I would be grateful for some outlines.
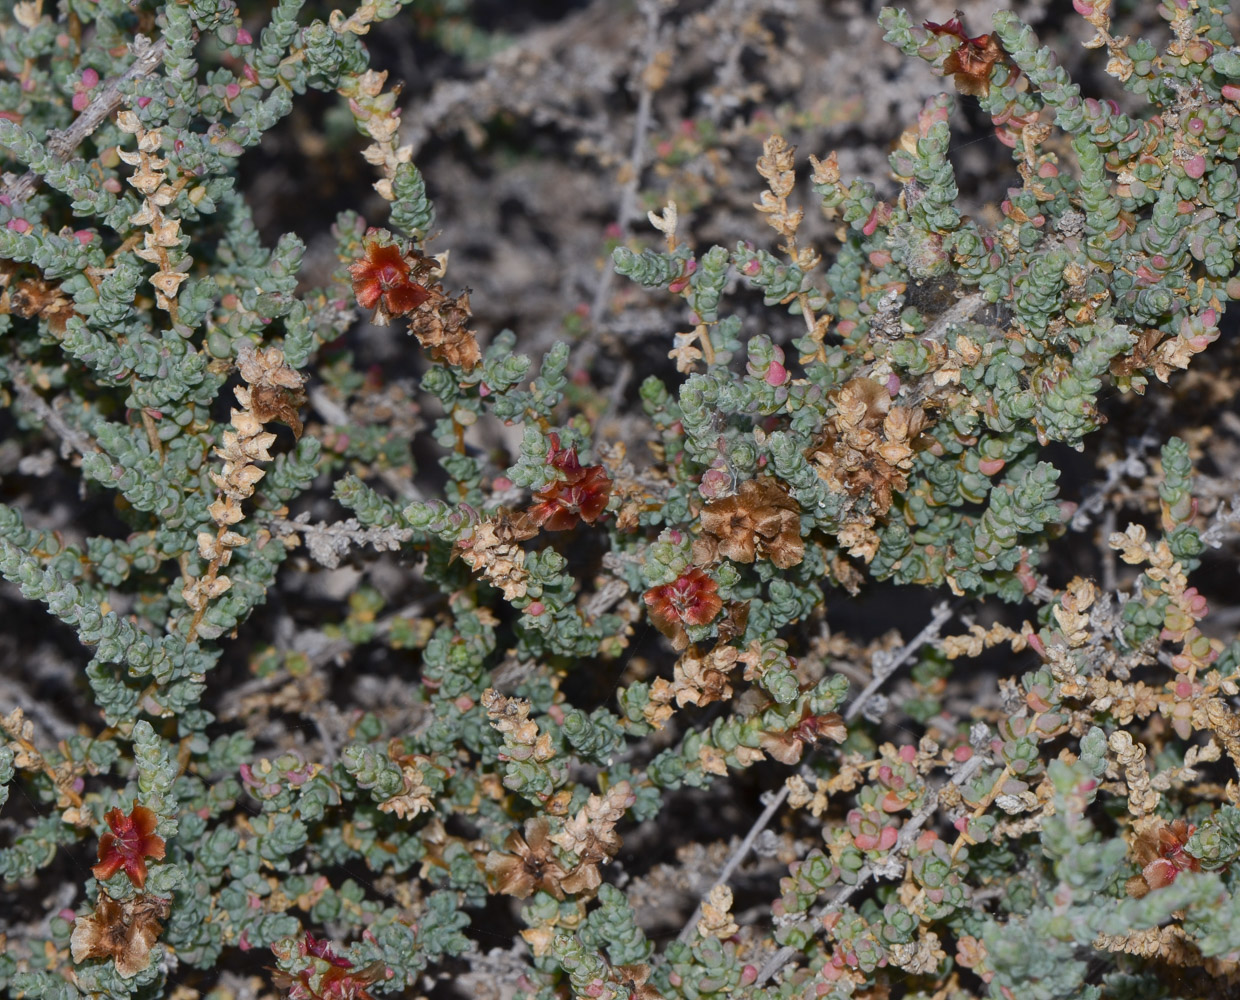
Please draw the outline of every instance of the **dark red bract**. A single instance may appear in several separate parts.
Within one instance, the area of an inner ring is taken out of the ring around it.
[[[601,465],[581,466],[574,448],[561,449],[558,435],[550,434],[551,450],[547,463],[557,470],[559,476],[534,493],[534,502],[527,512],[528,517],[538,526],[555,531],[571,529],[579,520],[592,524],[604,511],[610,498],[612,482]]]
[[[311,932],[306,932],[300,947],[302,954],[316,957],[324,960],[333,965],[343,968],[352,968],[352,962],[335,954],[331,947],[330,941],[326,939],[316,939]]]
[[[98,881],[104,881],[123,869],[135,888],[143,888],[146,876],[146,858],[161,859],[165,856],[165,841],[155,833],[157,818],[152,811],[135,803],[128,817],[118,808],[112,809],[105,818],[112,832],[101,834],[98,850],[99,863],[92,867],[92,871]]]
[[[368,241],[365,245],[365,256],[348,267],[351,276],[354,293],[361,307],[375,310],[375,322],[385,323],[392,317],[405,315],[414,311],[430,297],[429,290],[411,278],[411,264],[398,246]]]
[[[645,592],[643,599],[650,609],[651,620],[662,633],[675,641],[684,634],[683,625],[701,626],[713,621],[722,609],[723,603],[717,592],[718,584],[699,567],[692,567],[672,582],[651,588]]]

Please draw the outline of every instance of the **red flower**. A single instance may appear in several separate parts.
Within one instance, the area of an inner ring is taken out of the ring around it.
[[[375,1000],[366,987],[372,984],[390,978],[385,963],[378,961],[356,970],[352,962],[336,955],[327,940],[314,938],[308,931],[299,946],[300,955],[304,958],[318,959],[293,975],[280,969],[272,969],[273,979],[281,989],[287,990],[291,1000]]]
[[[581,466],[574,448],[561,449],[558,435],[552,433],[550,437],[551,449],[547,462],[559,473],[560,478],[555,479],[533,494],[535,502],[526,512],[534,523],[549,530],[557,531],[571,529],[579,520],[592,524],[605,510],[610,497],[612,483],[601,465]]]
[[[411,278],[412,264],[397,245],[366,241],[364,258],[355,262],[348,269],[351,276],[354,293],[361,307],[374,310],[373,323],[386,326],[391,317],[405,315],[414,311],[430,297],[430,292]]]
[[[672,640],[677,649],[684,648],[688,641],[684,625],[703,626],[714,620],[722,609],[723,603],[717,592],[718,584],[699,567],[692,567],[671,583],[650,588],[642,597],[650,610],[651,620],[662,633]]]
[[[1139,861],[1143,866],[1141,874],[1128,880],[1126,887],[1128,894],[1136,898],[1141,898],[1151,890],[1162,888],[1173,883],[1181,871],[1201,871],[1200,861],[1186,852],[1185,845],[1196,829],[1194,825],[1188,823],[1183,819],[1177,819],[1169,825],[1164,825],[1155,833],[1147,831],[1138,836],[1135,846],[1135,852]]]
[[[957,11],[957,16],[943,24],[927,21],[922,26],[936,35],[948,34],[958,38],[961,42],[957,49],[948,56],[943,65],[943,73],[952,75],[957,88],[961,93],[977,96],[985,96],[989,90],[989,80],[992,67],[1003,56],[1003,50],[989,33],[969,38]]]
[[[306,932],[304,939],[299,946],[303,956],[312,956],[322,959],[335,966],[346,968],[352,968],[352,962],[335,954],[331,947],[330,941],[326,939],[316,939],[310,932]]]
[[[146,876],[146,858],[161,859],[165,857],[165,841],[155,833],[157,818],[153,812],[135,803],[128,817],[118,808],[113,808],[105,818],[112,832],[101,834],[98,850],[99,863],[92,867],[92,872],[100,882],[110,878],[123,868],[133,885],[139,889],[143,888]]]
[[[800,761],[805,746],[814,744],[823,739],[830,739],[841,744],[847,737],[847,728],[842,715],[832,712],[821,715],[814,715],[807,704],[803,710],[801,718],[792,728],[784,732],[762,732],[760,745],[771,757],[785,764],[794,764]]]

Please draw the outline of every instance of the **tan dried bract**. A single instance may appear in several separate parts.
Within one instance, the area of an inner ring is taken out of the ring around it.
[[[523,514],[514,515],[501,508],[493,519],[480,522],[472,531],[457,541],[457,549],[462,560],[491,584],[501,590],[505,598],[510,602],[526,595],[529,573],[525,566],[526,554],[518,543],[537,534],[537,527]]]
[[[918,439],[928,422],[924,410],[892,406],[889,391],[871,378],[853,378],[834,394],[835,412],[824,426],[822,440],[808,455],[820,475],[833,489],[857,497],[868,494],[872,503],[871,513],[878,517],[889,511],[894,494],[905,491],[915,458]]]
[[[435,360],[470,371],[481,362],[481,352],[474,332],[467,327],[472,312],[467,291],[455,297],[446,294],[441,282],[427,286],[428,298],[410,317],[410,330]],[[415,273],[423,273],[429,266],[427,259],[415,254]]]
[[[101,892],[94,913],[77,917],[71,939],[71,951],[74,962],[79,963],[92,959],[115,959],[117,973],[124,978],[131,978],[149,965],[151,948],[157,940],[170,909],[170,900],[158,896],[140,895],[122,903]]]
[[[722,556],[741,563],[752,563],[758,558],[767,558],[782,570],[801,563],[804,553],[804,544],[800,532],[800,507],[776,479],[766,477],[742,483],[738,493],[706,505],[700,517],[704,533],[694,544],[694,562],[709,563]]]
[[[263,424],[273,421],[284,423],[293,430],[295,437],[300,438],[303,425],[298,411],[304,405],[306,398],[303,388],[305,377],[288,364],[282,351],[277,346],[257,351],[247,342],[243,342],[238,349],[238,368],[243,378],[250,386],[250,404],[256,418]]]
[[[526,899],[538,890],[547,891],[557,899],[565,899],[563,881],[568,874],[554,856],[549,835],[549,823],[545,818],[539,817],[526,821],[524,835],[516,832],[511,833],[505,843],[506,852],[493,851],[486,857],[485,868],[497,893]]]

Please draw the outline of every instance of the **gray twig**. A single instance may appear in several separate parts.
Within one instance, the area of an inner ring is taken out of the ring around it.
[[[925,823],[938,809],[939,790],[935,789],[902,827],[888,858],[894,860],[904,854],[916,839]],[[819,924],[823,917],[840,909],[873,878],[881,873],[872,866],[867,864],[857,872],[857,882],[844,888],[832,900],[814,910],[814,921]],[[798,949],[785,945],[762,966],[754,985],[760,986],[773,976],[798,953]],[[974,754],[953,776],[950,783],[959,787],[971,781],[983,765],[985,758],[982,754]]]
[[[39,395],[22,374],[14,373],[13,384],[21,403],[43,422],[45,426],[57,435],[66,446],[76,451],[83,457],[93,455],[101,450],[89,435],[69,424],[59,412]]]
[[[659,0],[643,0],[639,5],[645,18],[646,30],[643,46],[646,59],[638,78],[639,92],[627,177],[621,190],[616,222],[622,234],[626,233],[636,214],[637,199],[645,159],[647,136],[652,123],[653,90],[647,78],[647,73],[657,56],[663,3]],[[602,325],[614,278],[614,270],[605,262],[591,305],[589,325],[593,335],[581,341],[574,350],[570,368],[574,370],[587,367],[597,350],[598,332]]]
[[[843,714],[846,721],[851,721],[863,712],[867,704],[886,680],[922,647],[938,638],[939,631],[954,613],[953,607],[944,600],[932,610],[931,619],[913,640],[890,656],[876,656],[871,680],[850,704]],[[761,833],[788,797],[790,787],[785,783],[766,805],[707,892],[706,896],[718,886],[726,883],[743,861]],[[679,933],[679,940],[686,941],[690,939],[702,912],[702,901]]]
[[[124,73],[107,81],[98,94],[68,128],[51,132],[47,138],[47,149],[57,161],[65,162],[80,143],[95,131],[120,106],[124,84],[148,75],[163,63],[168,43],[162,38],[152,43],[146,36],[139,35],[131,42],[135,60]],[[23,203],[32,195],[41,175],[31,170],[7,186],[4,192],[14,203]]]

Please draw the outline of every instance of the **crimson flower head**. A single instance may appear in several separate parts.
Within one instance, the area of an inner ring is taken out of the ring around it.
[[[279,969],[272,969],[273,979],[277,986],[287,991],[290,1000],[375,1000],[366,987],[391,977],[385,963],[379,960],[359,969],[354,967],[352,962],[335,954],[327,940],[315,938],[307,931],[298,949],[302,957],[319,960],[303,968],[294,975]]]
[[[165,855],[165,841],[155,833],[158,818],[152,811],[135,803],[128,817],[118,808],[113,808],[105,817],[111,831],[101,835],[98,850],[99,863],[92,867],[93,875],[100,881],[104,881],[123,869],[133,885],[139,889],[143,888],[146,876],[146,858],[163,859]]]
[[[1147,830],[1140,835],[1134,845],[1138,860],[1142,865],[1142,873],[1128,880],[1126,888],[1129,895],[1140,899],[1150,891],[1172,884],[1181,871],[1201,871],[1200,861],[1186,852],[1185,845],[1195,831],[1195,826],[1181,818],[1164,825],[1155,832]]]
[[[534,493],[534,503],[526,513],[534,523],[549,530],[557,531],[571,529],[579,520],[592,524],[604,511],[610,498],[612,484],[602,465],[582,466],[574,448],[561,449],[558,435],[552,433],[550,437],[551,451],[547,460],[559,476]]]
[[[651,620],[662,633],[672,640],[677,649],[682,649],[689,642],[683,625],[701,626],[713,621],[722,609],[724,603],[717,593],[718,583],[697,566],[690,568],[671,583],[650,588],[642,597],[650,610]]]
[[[327,939],[316,939],[313,934],[307,931],[304,938],[299,947],[303,956],[311,956],[319,958],[332,965],[344,968],[352,968],[352,962],[335,954],[331,947],[331,942]]]
[[[947,22],[941,24],[929,21],[923,22],[923,27],[937,35],[951,35],[961,40],[958,48],[948,56],[943,65],[943,73],[952,75],[958,90],[962,93],[975,96],[985,96],[989,90],[989,80],[992,67],[1003,56],[1003,50],[990,33],[972,37],[968,36],[958,11],[956,16]]]
[[[786,764],[795,764],[799,761],[806,746],[810,746],[824,739],[829,739],[841,744],[847,737],[847,728],[842,716],[834,712],[818,715],[813,714],[806,704],[799,722],[785,732],[763,732],[760,745],[772,758]]]
[[[368,240],[365,244],[365,256],[348,267],[354,292],[361,307],[374,310],[373,323],[386,326],[391,317],[409,314],[430,298],[430,292],[411,277],[412,263],[397,245]]]

